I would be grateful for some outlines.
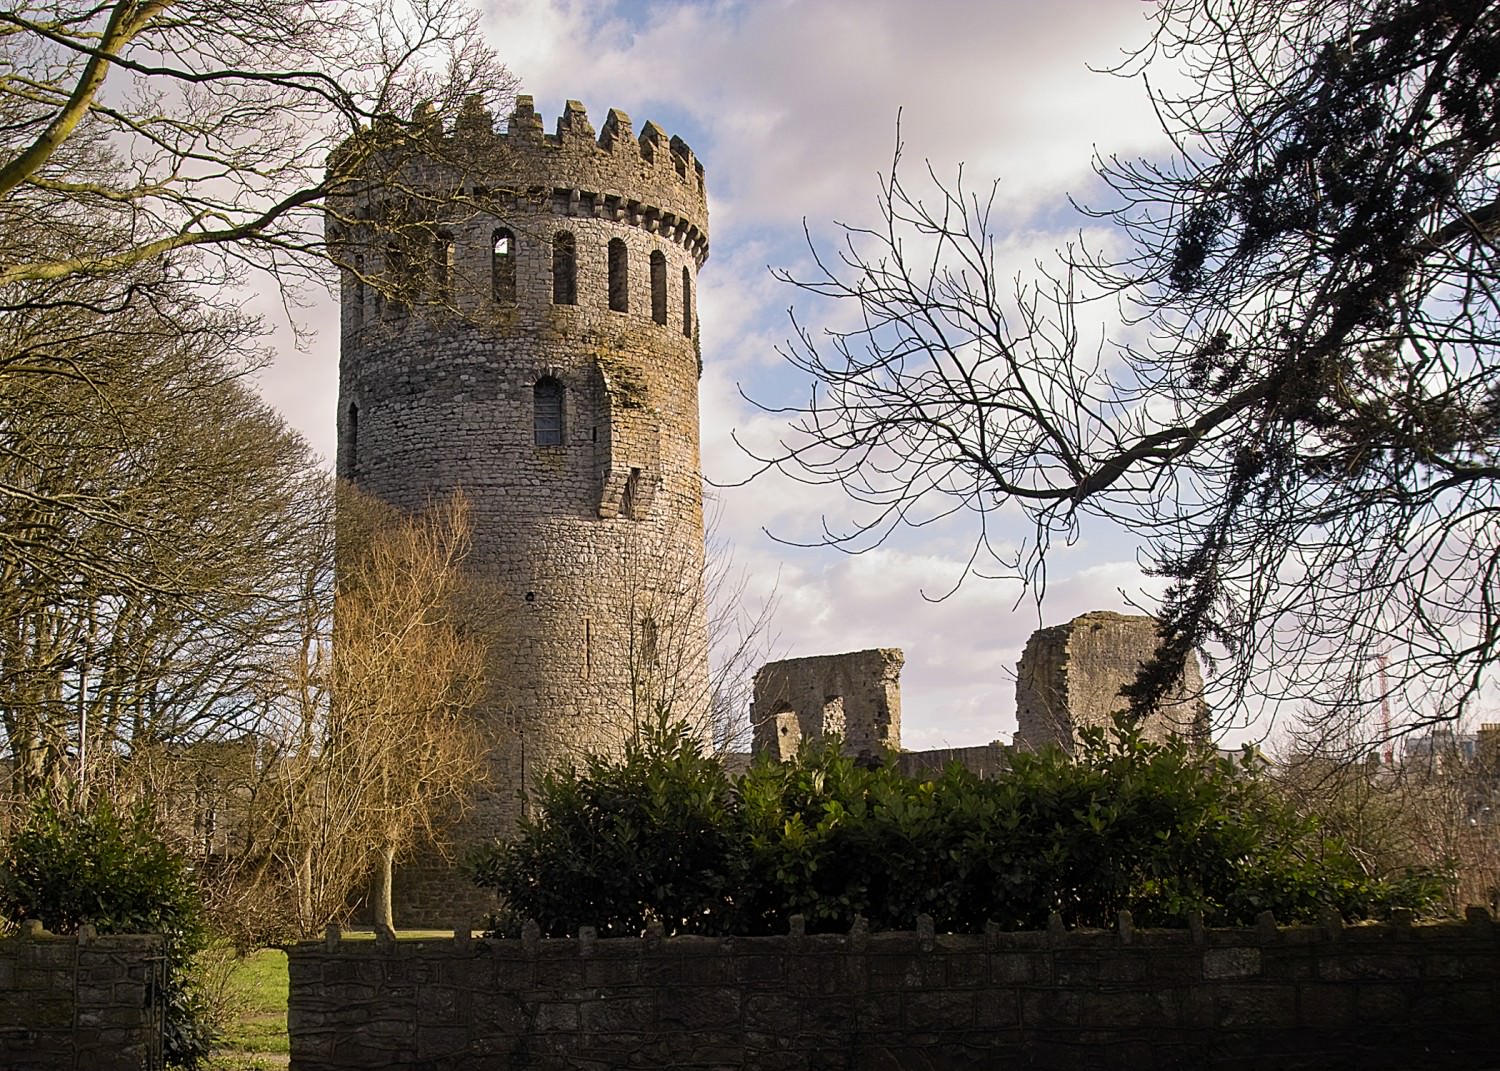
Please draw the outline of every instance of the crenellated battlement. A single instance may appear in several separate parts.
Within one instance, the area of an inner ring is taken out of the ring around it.
[[[640,227],[682,245],[700,266],[709,254],[705,170],[686,142],[648,120],[636,136],[629,115],[611,108],[597,134],[581,102],[568,100],[552,134],[547,133],[530,95],[520,95],[502,130],[476,97],[470,97],[449,128],[429,109],[418,109],[404,131],[417,134],[431,149],[431,153],[411,152],[409,141],[403,143],[400,183],[382,175],[379,185],[383,195],[401,184],[460,194],[501,211],[524,204],[547,207],[555,215],[601,218]],[[389,119],[362,135],[376,146],[397,143],[397,120]],[[372,159],[389,155],[375,147]]]

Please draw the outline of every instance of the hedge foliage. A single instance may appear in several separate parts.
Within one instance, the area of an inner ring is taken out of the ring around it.
[[[161,933],[165,938],[166,980],[161,997],[165,1010],[164,1054],[170,1067],[197,1068],[208,1054],[212,1043],[204,1001],[193,976],[193,958],[207,940],[198,885],[184,857],[167,845],[149,809],[143,806],[121,813],[107,797],[99,797],[87,808],[64,806],[45,800],[34,804],[0,855],[0,911],[9,920],[37,919],[53,933],[72,934],[87,922],[101,934]]]
[[[1193,750],[1185,742],[1150,743],[1122,722],[1112,733],[1087,735],[1076,759],[1057,751],[1014,754],[1010,771],[986,781],[955,765],[933,780],[901,776],[890,763],[873,769],[839,753],[836,740],[806,750],[791,764],[762,763],[735,781],[682,725],[664,725],[643,733],[617,760],[596,756],[544,779],[534,813],[509,842],[493,845],[470,861],[476,882],[499,892],[508,907],[495,929],[511,934],[532,917],[548,936],[566,936],[589,924],[605,935],[638,935],[655,919],[670,933],[765,934],[785,932],[788,915],[802,914],[811,931],[845,931],[858,913],[875,929],[906,929],[924,912],[944,931],[978,931],[990,919],[1009,929],[1042,929],[1054,911],[1070,926],[1109,926],[1124,908],[1143,926],[1183,926],[1185,913],[1198,910],[1210,925],[1246,925],[1267,909],[1283,922],[1312,919],[1326,905],[1353,919],[1381,916],[1396,906],[1430,910],[1442,891],[1435,877],[1417,872],[1396,883],[1368,877],[1346,845],[1320,834],[1271,790],[1248,755],[1238,761]]]

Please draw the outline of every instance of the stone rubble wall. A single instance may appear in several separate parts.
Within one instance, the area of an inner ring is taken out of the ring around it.
[[[983,779],[993,779],[1010,768],[1010,747],[996,741],[985,745],[900,752],[895,756],[898,771],[904,776],[916,778],[937,777],[955,762]]]
[[[35,922],[27,922],[18,936],[0,940],[0,1067],[8,1071],[143,1071],[161,1066],[161,1023],[151,998],[154,974],[160,969],[161,939],[158,935],[95,935],[91,926],[75,936],[53,936]]]
[[[445,942],[309,942],[290,949],[291,1071],[576,1071],[635,1067],[750,1071],[1003,1068],[1110,1069],[1216,1068],[1323,1069],[1468,1068],[1492,1066],[1500,1046],[1500,931],[1484,908],[1471,908],[1466,921],[1345,926],[1334,915],[1317,926],[1278,927],[1268,914],[1253,929],[1206,929],[1193,917],[1185,930],[1137,931],[1125,912],[1116,930],[1066,932],[1057,917],[1047,932],[937,935],[924,915],[915,932],[870,934],[859,921],[848,935],[806,935],[797,916],[786,937],[597,939],[588,927],[574,940],[541,940],[533,924],[520,940],[471,940],[466,931]]]

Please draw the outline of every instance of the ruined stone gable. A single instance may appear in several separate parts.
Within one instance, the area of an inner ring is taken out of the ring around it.
[[[1063,625],[1037,630],[1029,639],[1017,668],[1017,746],[1033,751],[1055,742],[1071,753],[1077,741],[1078,728],[1110,726],[1113,714],[1129,707],[1119,690],[1133,681],[1140,667],[1151,657],[1157,647],[1156,618],[1097,610],[1080,616]],[[1170,732],[1201,738],[1206,733],[1208,708],[1202,698],[1203,682],[1196,658],[1192,658],[1184,676],[1162,707],[1146,720],[1142,728],[1147,739],[1162,740]]]
[[[783,761],[793,758],[803,740],[817,740],[834,733],[841,736],[846,753],[879,755],[900,748],[900,703],[899,678],[905,655],[897,648],[884,648],[844,654],[806,657],[767,663],[755,675],[751,715],[754,753]]]

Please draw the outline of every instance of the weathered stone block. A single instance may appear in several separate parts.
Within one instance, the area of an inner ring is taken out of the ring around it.
[[[598,1032],[640,1032],[652,1029],[656,1022],[656,999],[654,994],[638,996],[623,995],[606,990],[599,993],[595,999],[579,1005],[582,1030]]]
[[[1207,949],[1203,954],[1203,978],[1212,980],[1257,977],[1261,970],[1261,954],[1258,948],[1229,947]]]
[[[578,1030],[580,1023],[579,1006],[573,1003],[543,1002],[536,1006],[534,1014],[534,1029],[540,1033],[559,1032],[572,1032]]]
[[[1217,1025],[1228,1028],[1294,1023],[1296,1019],[1296,993],[1294,988],[1284,985],[1226,984],[1216,987],[1214,994]]]
[[[975,1002],[973,992],[966,990],[946,990],[941,989],[929,992],[915,992],[906,995],[904,1001],[904,1021],[907,1026],[919,1030],[962,1030],[972,1028],[975,1024]]]
[[[665,1027],[679,1026],[694,1030],[728,1026],[739,1023],[742,996],[737,988],[727,987],[678,989],[663,993],[658,1006],[658,1021]]]

